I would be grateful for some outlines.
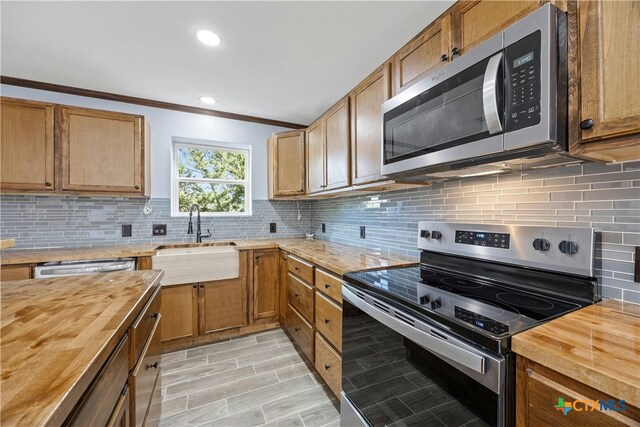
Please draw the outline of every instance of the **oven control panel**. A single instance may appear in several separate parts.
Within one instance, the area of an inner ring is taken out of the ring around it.
[[[456,230],[455,235],[455,243],[474,245],[477,246],[484,246],[496,248],[509,249],[510,243],[510,235],[506,233],[496,233],[472,231],[460,230]]]
[[[596,233],[593,228],[567,227],[547,227],[520,225],[451,223],[426,221],[420,221],[418,225],[417,240],[418,248],[424,251],[430,251],[516,265],[591,277],[595,276],[595,251]]]
[[[500,335],[509,332],[509,326],[505,324],[457,306],[455,306],[454,309],[456,318],[477,327],[487,331],[495,335]]]

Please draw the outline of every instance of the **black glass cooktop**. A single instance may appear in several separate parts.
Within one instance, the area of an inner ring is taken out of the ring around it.
[[[508,336],[541,322],[580,307],[580,305],[490,282],[477,278],[440,271],[436,269],[422,266],[352,273],[345,275],[347,281],[365,288],[378,294],[413,307],[418,307],[422,312],[433,313],[451,320],[460,325],[494,337]]]

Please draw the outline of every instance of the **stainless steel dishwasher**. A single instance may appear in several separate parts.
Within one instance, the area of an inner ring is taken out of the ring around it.
[[[136,262],[135,258],[121,258],[117,259],[94,260],[72,261],[50,262],[35,267],[34,274],[34,278],[45,278],[93,274],[121,271],[134,271],[136,268]]]

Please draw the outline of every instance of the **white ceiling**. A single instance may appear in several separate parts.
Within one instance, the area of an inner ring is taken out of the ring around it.
[[[212,109],[304,124],[310,123],[451,5],[454,1],[363,1],[213,2],[152,1],[132,2],[63,2],[1,1],[1,51],[0,74],[14,77],[206,108],[197,98],[206,94],[218,100]],[[213,30],[223,39],[219,47],[207,47],[197,42],[194,32],[202,28]]]

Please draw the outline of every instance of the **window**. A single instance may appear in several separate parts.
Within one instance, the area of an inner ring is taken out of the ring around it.
[[[184,143],[174,143],[174,164],[172,176],[173,181],[172,196],[172,215],[177,216],[186,215],[193,204],[199,205],[202,216],[208,216],[251,215],[251,191],[250,176],[251,146],[221,146]]]

